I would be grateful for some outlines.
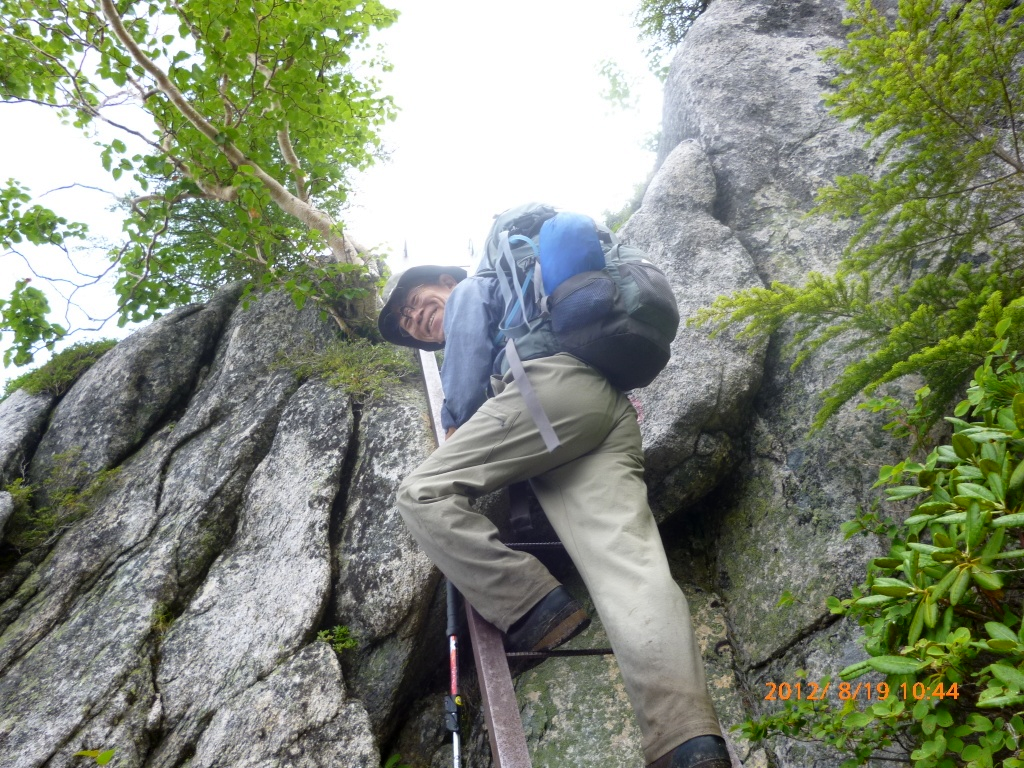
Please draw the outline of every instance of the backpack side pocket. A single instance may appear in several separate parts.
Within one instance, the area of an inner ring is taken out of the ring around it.
[[[614,281],[603,271],[589,271],[577,274],[562,282],[548,299],[548,306],[551,317],[552,330],[557,334],[563,333],[600,322],[614,308],[617,291]]]

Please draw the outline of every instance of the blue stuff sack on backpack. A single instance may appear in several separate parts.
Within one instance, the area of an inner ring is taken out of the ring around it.
[[[604,253],[594,221],[588,216],[570,212],[559,212],[541,225],[538,240],[538,261],[540,265],[544,293],[549,296],[567,279],[579,273],[602,270],[605,265]]]
[[[514,346],[515,356],[525,361],[566,351],[601,371],[613,386],[623,391],[647,386],[667,364],[680,319],[672,288],[663,272],[647,259],[641,249],[620,244],[609,229],[580,214],[560,212],[548,205],[529,203],[497,215],[487,239],[485,253],[477,274],[494,275],[500,284],[506,307],[496,344],[507,346],[500,370],[509,370],[508,344]]]

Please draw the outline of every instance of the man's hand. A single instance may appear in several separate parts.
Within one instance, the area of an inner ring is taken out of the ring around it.
[[[450,439],[450,438],[455,432],[457,428],[458,427],[450,427],[447,431],[445,435],[445,440]]]

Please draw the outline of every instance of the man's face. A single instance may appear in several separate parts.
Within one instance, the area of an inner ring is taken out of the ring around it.
[[[443,343],[445,339],[443,327],[444,314],[447,301],[457,282],[454,277],[442,273],[437,284],[422,284],[409,290],[404,303],[399,312],[399,324],[403,331],[413,338],[422,342]]]

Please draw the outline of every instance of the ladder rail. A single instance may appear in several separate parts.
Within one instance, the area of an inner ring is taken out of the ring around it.
[[[504,648],[503,637],[499,630],[484,620],[467,602],[466,610],[475,664],[479,681],[484,715],[488,731],[495,768],[532,768],[521,717]]]
[[[499,630],[487,622],[466,602],[467,619],[481,694],[484,715],[488,730],[495,768],[532,768],[502,636]],[[433,353],[420,350],[418,354],[437,444],[441,445],[445,438],[440,416],[444,397],[436,358]]]

